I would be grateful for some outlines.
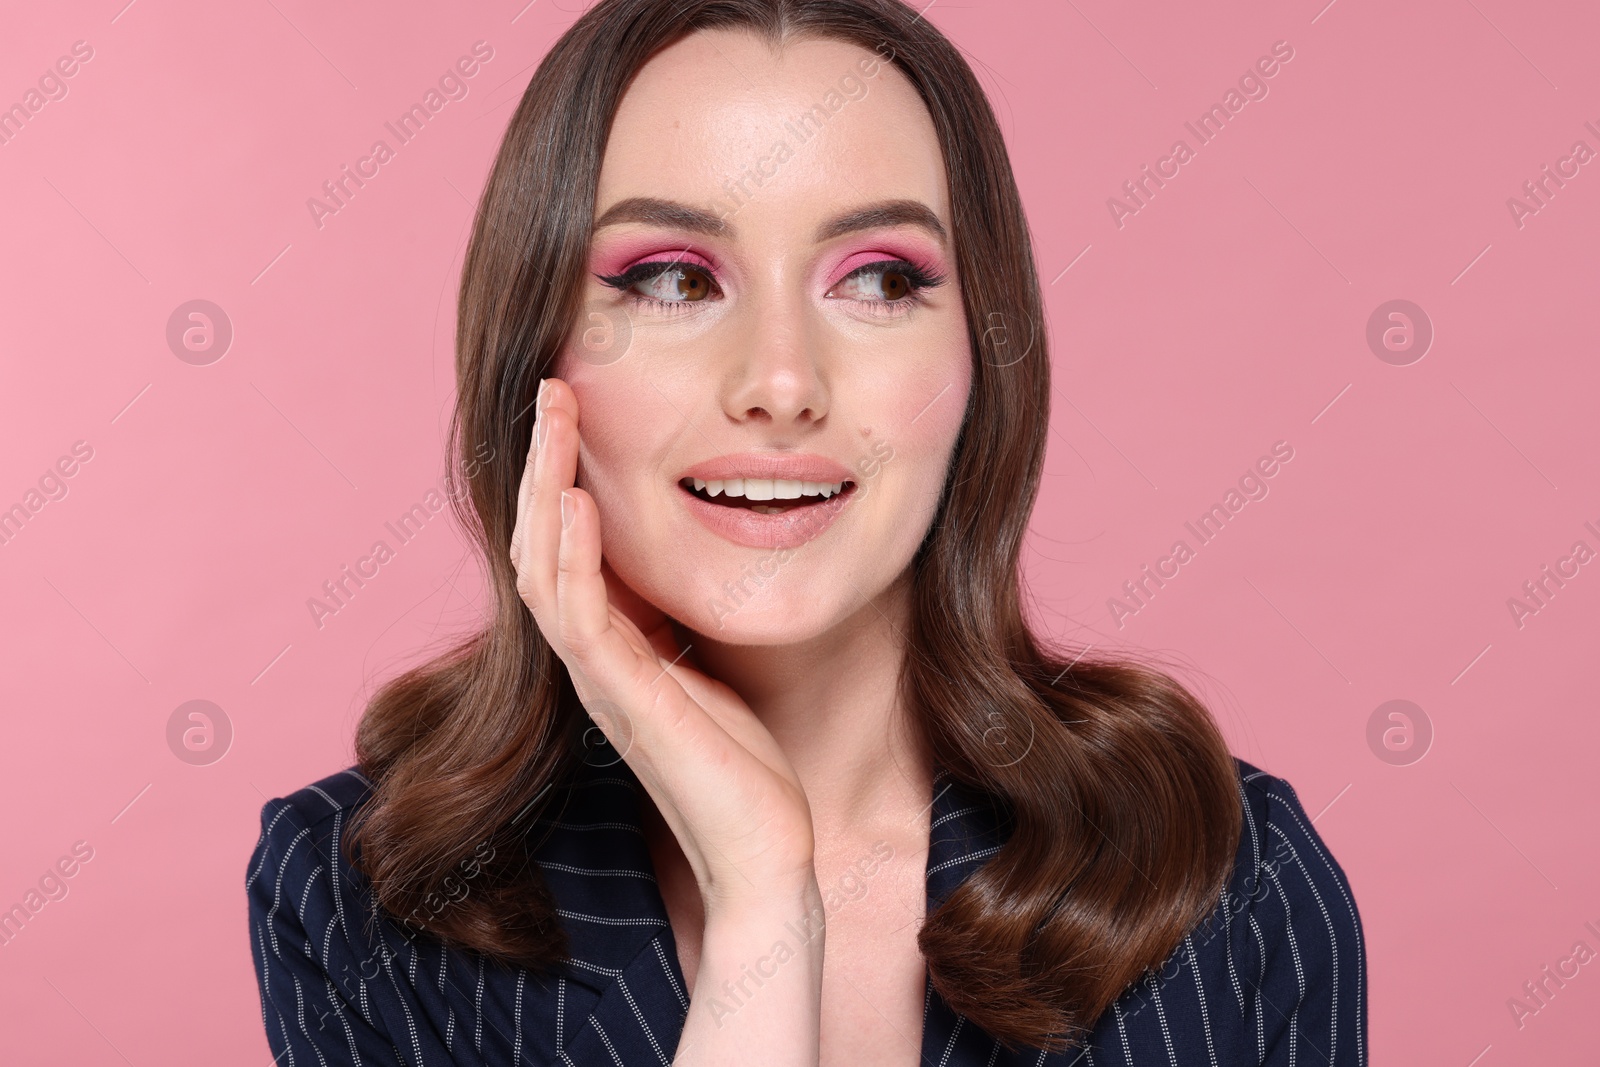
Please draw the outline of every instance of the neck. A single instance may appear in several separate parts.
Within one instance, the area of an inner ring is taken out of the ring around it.
[[[732,645],[684,632],[700,667],[738,693],[776,740],[797,773],[810,805],[819,841],[904,820],[906,811],[915,812],[928,803],[932,769],[922,731],[907,714],[898,686],[910,613],[910,582],[902,578],[834,628],[807,641],[783,645]]]

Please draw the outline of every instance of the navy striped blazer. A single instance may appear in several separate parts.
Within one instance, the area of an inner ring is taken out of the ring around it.
[[[353,767],[264,805],[261,833],[247,870],[250,936],[267,1038],[280,1066],[423,1065],[666,1065],[672,1060],[689,1002],[670,926],[641,827],[638,782],[625,763],[603,768],[586,765],[536,857],[570,938],[568,959],[555,974],[539,975],[407,933],[408,927],[376,912],[370,884],[342,857],[341,840],[351,816],[371,794],[371,783]],[[949,1007],[926,986],[921,1058],[936,1067],[1143,1065],[1230,1067],[1241,1064],[1366,1066],[1366,951],[1351,887],[1287,783],[1237,759],[1245,819],[1233,874],[1212,915],[1192,929],[1162,967],[1129,986],[1097,1021],[1087,1044],[1062,1053],[1012,1052]],[[929,913],[1005,841],[1000,821],[985,800],[936,769],[926,876]]]

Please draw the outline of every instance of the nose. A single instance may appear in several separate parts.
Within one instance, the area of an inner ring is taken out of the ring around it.
[[[724,325],[722,344],[729,346],[722,386],[721,404],[728,418],[735,423],[758,423],[780,430],[801,429],[821,421],[828,411],[828,386],[819,318],[798,285],[774,283],[748,293],[737,312]]]

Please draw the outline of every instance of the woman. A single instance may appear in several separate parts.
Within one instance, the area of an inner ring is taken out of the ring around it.
[[[1027,230],[998,127],[971,71],[946,39],[898,0],[602,0],[579,19],[540,65],[506,134],[481,204],[460,290],[455,446],[474,468],[451,472],[460,512],[487,559],[496,608],[481,633],[384,687],[359,725],[358,766],[267,804],[249,875],[254,950],[269,1043],[296,1063],[778,1064],[1365,1063],[1365,976],[1360,921],[1346,880],[1286,783],[1232,757],[1205,708],[1161,671],[1045,649],[1023,620],[1017,558],[1041,472],[1051,385]]]

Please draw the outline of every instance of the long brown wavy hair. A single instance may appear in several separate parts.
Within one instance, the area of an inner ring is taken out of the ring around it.
[[[539,65],[506,131],[479,206],[459,288],[456,407],[451,421],[449,483],[456,513],[482,553],[492,594],[491,619],[460,643],[381,686],[357,727],[356,758],[376,789],[354,822],[348,856],[370,878],[379,906],[445,943],[540,972],[555,968],[567,945],[537,864],[529,819],[564,801],[588,722],[567,675],[518,593],[509,547],[536,383],[550,372],[580,309],[599,170],[613,117],[632,76],[659,50],[697,29],[742,28],[772,42],[818,37],[854,43],[888,61],[917,89],[931,116],[947,166],[953,237],[972,352],[973,390],[939,509],[911,565],[914,609],[901,675],[902,695],[940,767],[993,800],[1010,827],[1007,843],[928,916],[918,938],[933,986],[951,1007],[1007,1046],[1060,1049],[1079,1040],[1129,983],[1163,962],[1190,929],[1216,908],[1234,861],[1241,819],[1236,766],[1208,710],[1164,670],[1045,644],[1026,624],[1017,562],[1042,471],[1051,386],[1041,298],[1027,226],[1000,130],[980,84],[955,46],[900,0],[600,0],[565,33]],[[432,906],[464,857],[487,840],[493,847],[466,894],[435,914]]]

